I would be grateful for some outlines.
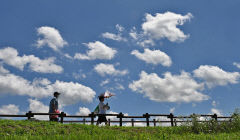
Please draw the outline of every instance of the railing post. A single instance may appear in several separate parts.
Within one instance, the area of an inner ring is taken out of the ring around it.
[[[175,118],[174,121],[174,125],[177,126],[177,122]]]
[[[148,128],[149,125],[149,119],[150,117],[148,113],[147,113],[142,116],[146,118],[146,122]]]
[[[132,127],[134,127],[134,119],[131,119]]]
[[[64,117],[67,115],[63,112],[61,112],[60,117],[60,122],[63,123]]]
[[[156,119],[153,119],[153,122],[155,128],[156,126]]]
[[[122,112],[120,112],[117,117],[119,118],[119,126],[122,126],[122,119],[124,115],[123,116]]]
[[[95,115],[93,111],[91,114],[88,115],[91,117],[91,125],[94,125],[94,121]]]
[[[217,115],[216,112],[213,116],[212,114],[212,118],[214,118],[216,122],[217,120]]]
[[[28,118],[28,120],[30,120],[32,116],[33,118],[34,116],[32,113],[32,111],[28,111],[30,112],[26,113],[26,115]]]
[[[171,126],[174,126],[174,122],[173,121],[174,116],[171,112],[170,115],[167,117],[170,118],[171,124]]]
[[[109,118],[108,120],[108,126],[109,124],[109,127],[111,122]]]
[[[85,126],[86,121],[85,117],[84,119],[83,117],[83,123]]]

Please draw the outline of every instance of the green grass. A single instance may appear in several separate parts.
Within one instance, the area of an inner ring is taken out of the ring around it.
[[[230,123],[221,123],[221,124],[211,121],[208,123],[196,123],[196,121],[194,125],[189,125],[174,127],[121,127],[113,126],[109,127],[107,126],[101,127],[89,125],[73,124],[62,124],[54,122],[42,121],[29,121],[7,120],[0,120],[0,139],[13,140],[11,139],[22,140],[45,140],[49,139],[54,140],[76,140],[80,139],[101,140],[113,140],[117,139],[132,140],[145,139],[154,140],[156,139],[165,140],[169,139],[174,140],[183,140],[181,139],[194,140],[198,139],[201,140],[212,140],[240,139],[240,124],[238,119],[236,119]]]

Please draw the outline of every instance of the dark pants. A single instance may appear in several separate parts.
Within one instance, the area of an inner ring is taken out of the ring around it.
[[[60,120],[57,118],[49,118],[51,122],[52,121],[58,122]]]
[[[105,115],[99,115],[98,118],[97,123],[100,124],[103,122],[105,122],[106,124],[107,120]]]

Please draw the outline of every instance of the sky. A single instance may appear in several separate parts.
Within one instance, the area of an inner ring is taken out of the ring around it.
[[[25,0],[21,1],[7,0],[1,0],[0,6],[0,114],[23,114],[29,111],[36,112],[48,112],[48,106],[55,90],[62,93],[59,99],[60,105],[60,110],[73,115],[80,114],[87,114],[93,111],[98,104],[98,95],[106,91],[112,92],[116,95],[106,100],[111,108],[108,112],[113,113],[122,112],[129,115],[141,115],[145,113],[153,113],[181,115],[189,115],[193,113],[202,114],[211,114],[215,113],[226,116],[230,115],[239,107],[240,91],[239,83],[240,75],[239,38],[240,28],[239,7],[240,1],[236,0],[227,1],[219,0],[203,0],[199,1],[183,0],[98,0],[80,1],[70,0],[66,1],[60,0],[45,0],[37,1]]]

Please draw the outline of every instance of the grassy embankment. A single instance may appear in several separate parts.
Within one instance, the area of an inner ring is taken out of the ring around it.
[[[108,127],[100,127],[88,125],[72,124],[62,124],[53,122],[39,121],[28,121],[0,120],[0,139],[11,139],[24,140],[28,139],[37,140],[42,140],[51,139],[51,140],[58,139],[63,140],[70,139],[68,140],[87,139],[100,139],[104,140],[107,139],[111,140],[118,139],[130,139],[128,140],[137,139],[152,139],[150,140],[159,139],[172,139],[176,140],[185,139],[189,140],[194,139],[200,139],[198,140],[208,139],[206,140],[213,139],[217,140],[226,139],[240,139],[240,117],[237,116],[232,122],[228,122],[219,124],[213,120],[207,123],[198,123],[193,121],[192,125],[188,125],[173,127],[118,127],[114,126]]]

